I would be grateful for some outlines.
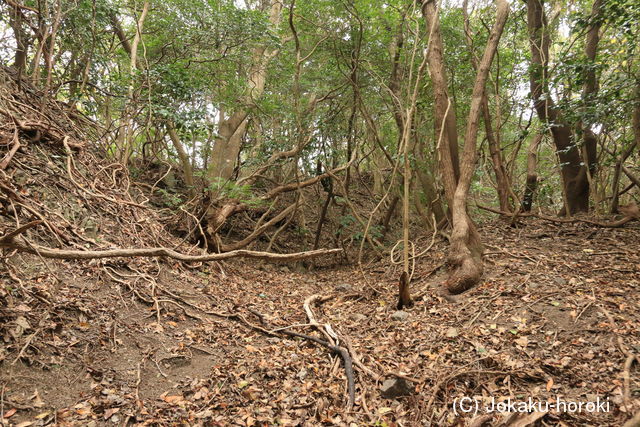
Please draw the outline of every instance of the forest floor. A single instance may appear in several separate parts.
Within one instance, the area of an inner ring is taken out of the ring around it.
[[[629,354],[640,354],[640,230],[636,223],[617,230],[528,220],[515,229],[499,221],[482,225],[482,238],[490,245],[485,258],[486,272],[483,283],[452,302],[440,295],[444,242],[419,259],[411,288],[417,303],[403,315],[395,312],[398,271],[385,260],[358,268],[341,266],[297,273],[284,266],[233,261],[188,269],[168,261],[133,259],[103,262],[48,262],[49,271],[36,257],[25,256],[19,272],[23,283],[49,303],[18,304],[8,308],[21,314],[10,331],[19,338],[2,356],[2,421],[18,425],[125,425],[129,423],[179,425],[472,425],[473,414],[454,414],[455,398],[528,400],[562,399],[567,402],[607,401],[606,412],[551,411],[541,419],[547,425],[618,425],[640,408],[640,369],[628,361]],[[337,355],[305,339],[265,335],[248,324],[270,331],[283,328],[306,334],[314,334],[303,308],[306,299],[316,294],[328,297],[312,309],[319,323],[330,325],[371,372],[355,368],[356,406],[346,411],[345,371]],[[382,380],[406,376],[406,396],[387,400],[380,395]],[[490,419],[493,425],[528,425],[539,415],[517,424],[505,414],[476,415],[475,426]],[[58,279],[50,283],[42,277],[52,275]]]
[[[428,252],[431,237],[414,228],[417,258],[411,288],[416,305],[400,313],[396,309],[398,266],[385,259],[346,266],[344,256],[329,255],[303,264],[274,264],[244,259],[190,265],[167,258],[121,258],[75,261],[47,259],[3,246],[0,268],[0,424],[20,426],[53,425],[244,425],[405,425],[459,426],[510,425],[618,426],[640,410],[640,370],[633,357],[640,354],[640,223],[631,221],[620,228],[602,228],[580,222],[558,224],[528,217],[514,227],[498,219],[481,221],[480,231],[486,246],[482,284],[455,298],[442,294],[447,243],[439,237]],[[101,158],[99,151],[85,146],[67,108],[6,84],[0,87],[0,136],[4,141],[20,134],[21,145],[5,170],[0,170],[0,237],[39,218],[40,224],[22,232],[21,240],[42,246],[80,250],[163,246],[187,253],[200,253],[202,249],[167,231],[176,221],[175,209],[158,209],[151,200],[157,180],[137,183],[121,165]],[[571,412],[571,406],[540,413],[466,413],[470,399],[490,406],[492,398],[501,402],[604,402],[590,411]],[[292,224],[279,236],[278,251],[299,251],[299,224]],[[372,207],[365,191],[354,203],[364,218]],[[327,235],[335,235],[340,218],[335,215],[326,224]],[[350,405],[348,376],[353,379],[355,401]],[[323,201],[314,194],[306,194],[306,201]]]

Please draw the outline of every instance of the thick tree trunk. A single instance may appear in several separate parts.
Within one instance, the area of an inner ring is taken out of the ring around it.
[[[220,120],[218,134],[214,141],[209,161],[208,178],[210,182],[214,183],[218,181],[226,181],[231,180],[240,151],[242,144],[242,140],[246,131],[247,125],[248,115],[246,111],[242,110],[234,113],[228,118]]]
[[[472,94],[470,110],[466,126],[464,150],[459,168],[459,178],[456,178],[456,170],[449,146],[440,145],[441,165],[446,194],[452,215],[453,228],[450,241],[451,245],[448,258],[448,262],[453,269],[446,283],[448,291],[455,294],[463,292],[476,284],[483,274],[482,257],[483,248],[476,228],[467,211],[467,198],[476,163],[477,134],[487,78],[509,11],[509,6],[506,0],[497,0],[496,22],[490,34],[482,57],[478,64],[476,77]],[[442,122],[449,119],[452,109],[446,93],[447,82],[442,55],[442,44],[439,27],[439,19],[435,2],[427,0],[421,7],[428,26],[428,31],[431,36],[428,49],[428,59],[436,97],[436,121]],[[455,128],[455,113],[451,116]]]
[[[450,170],[454,173],[442,175],[447,200],[451,202],[460,175],[459,166],[458,141],[455,108],[448,94],[448,87],[443,54],[444,49],[440,29],[440,25],[435,1],[423,0],[422,12],[427,24],[427,32],[430,36],[428,44],[428,64],[434,92],[435,104],[435,135],[440,155],[440,166],[442,170]]]
[[[211,182],[230,180],[233,176],[234,171],[242,146],[242,141],[247,128],[248,112],[255,104],[255,100],[261,96],[264,91],[267,67],[271,59],[277,54],[278,50],[268,50],[261,46],[253,51],[253,63],[249,72],[247,89],[243,97],[238,102],[241,106],[227,118],[220,117],[218,136],[215,140],[211,153],[210,162],[208,168],[208,177]],[[282,4],[279,0],[271,0],[269,20],[272,27],[276,27],[280,24]]]
[[[561,169],[566,205],[563,210],[570,214],[589,210],[589,182],[587,174],[587,168],[584,163],[578,147],[575,142],[572,129],[569,125],[561,116],[551,97],[548,87],[548,64],[550,39],[548,32],[548,25],[544,7],[544,0],[527,0],[527,19],[531,53],[530,84],[534,106],[541,121],[545,122],[551,131],[559,160],[561,164]]]
[[[593,102],[598,92],[598,82],[596,74],[595,63],[599,41],[600,39],[599,33],[602,21],[600,20],[602,0],[594,0],[592,7],[591,17],[592,23],[586,36],[585,53],[588,63],[585,72],[585,81],[583,91],[582,100],[585,107]],[[583,143],[589,174],[593,177],[596,171],[597,165],[597,137],[591,129],[591,123],[582,123]]]

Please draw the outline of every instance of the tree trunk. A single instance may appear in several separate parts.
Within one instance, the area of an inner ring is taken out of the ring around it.
[[[550,128],[557,154],[559,158],[565,196],[565,206],[563,210],[570,215],[578,212],[589,211],[589,184],[586,167],[574,139],[572,129],[563,118],[552,100],[548,85],[548,64],[550,39],[548,32],[548,25],[544,7],[544,0],[527,0],[527,19],[532,63],[530,69],[530,85],[534,106],[541,121],[545,123]]]
[[[16,42],[16,47],[14,59],[14,65],[18,71],[20,77],[27,67],[27,54],[28,46],[27,37],[22,24],[23,13],[17,5],[9,5],[9,24],[13,31]]]
[[[192,167],[189,156],[180,140],[173,123],[168,122],[166,126],[170,138],[178,155],[182,169],[184,181],[188,188],[188,193],[192,198],[195,194],[195,190]]]
[[[634,137],[634,141],[623,153],[616,163],[613,180],[612,187],[613,200],[611,206],[611,213],[618,213],[619,197],[618,186],[624,163],[626,160],[632,153],[636,147],[640,150],[640,80],[636,86],[635,95],[635,105],[633,113],[632,122]]]
[[[236,161],[240,152],[242,142],[247,126],[248,113],[244,110],[234,112],[229,118],[222,118],[219,122],[218,134],[214,140],[214,142],[209,160],[208,179],[213,183],[220,181],[224,182],[229,180],[233,177]]]
[[[493,129],[487,96],[484,92],[482,102],[482,112],[483,120],[494,172],[496,178],[497,194],[501,211],[507,212],[511,211],[511,206],[509,200],[510,187],[511,185],[508,173],[505,167],[500,148],[500,144]],[[463,5],[464,24],[467,43],[471,54],[471,60],[474,70],[478,71],[478,62],[475,54],[469,19],[467,10],[468,0],[464,0]]]
[[[527,173],[524,194],[521,206],[523,212],[530,212],[533,204],[533,200],[537,187],[538,182],[537,169],[537,154],[540,143],[543,137],[543,133],[538,133],[532,140],[528,148],[527,165]]]
[[[482,102],[482,112],[489,149],[491,157],[493,170],[496,178],[497,192],[501,211],[508,212],[512,210],[509,197],[511,183],[507,172],[505,168],[499,144],[493,130],[487,97],[485,93]]]
[[[423,0],[422,12],[427,24],[427,32],[430,36],[428,44],[428,64],[434,92],[435,104],[435,135],[440,155],[441,170],[452,170],[453,174],[443,175],[443,181],[448,202],[452,200],[460,173],[457,130],[455,108],[448,94],[448,86],[444,63],[442,39],[440,29],[440,25],[435,2],[430,0]]]
[[[448,262],[453,269],[445,285],[449,292],[455,294],[463,292],[476,284],[481,278],[483,271],[481,255],[483,250],[477,230],[467,211],[467,198],[477,159],[477,135],[486,81],[509,11],[509,6],[506,0],[497,0],[496,21],[490,35],[483,55],[479,63],[472,94],[470,110],[466,126],[464,150],[459,168],[459,178],[456,177],[455,161],[451,152],[451,145],[440,144],[441,166],[446,195],[451,210],[453,227]],[[428,60],[436,96],[436,122],[451,121],[455,128],[455,117],[446,93],[447,83],[442,54],[442,42],[440,34],[438,13],[435,2],[428,0],[422,4],[422,12],[427,22],[428,31],[431,35],[428,48]]]
[[[141,14],[136,23],[136,30],[133,41],[128,51],[130,58],[129,70],[128,101],[123,112],[122,123],[122,127],[119,131],[118,136],[118,144],[120,151],[120,162],[125,165],[127,164],[133,151],[133,119],[134,109],[132,105],[134,102],[134,93],[136,72],[138,68],[138,46],[141,40],[142,36],[143,25],[149,9],[149,1],[144,1],[143,8]],[[127,49],[124,43],[125,50]]]
[[[255,105],[255,100],[261,96],[264,90],[267,68],[270,61],[277,53],[277,49],[268,51],[263,46],[253,50],[253,63],[249,72],[246,92],[238,102],[242,106],[227,118],[221,117],[218,135],[214,141],[207,173],[208,179],[212,182],[230,180],[233,176],[236,162],[239,157],[243,138],[247,128],[248,111]],[[280,24],[282,4],[279,0],[271,0],[269,20],[271,25],[275,28]]]

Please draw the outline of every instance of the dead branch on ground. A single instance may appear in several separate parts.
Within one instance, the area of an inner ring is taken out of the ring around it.
[[[623,226],[623,225],[636,219],[640,219],[640,212],[636,204],[632,204],[625,206],[620,206],[620,211],[625,215],[622,219],[612,222],[603,222],[580,218],[558,218],[542,214],[538,214],[530,212],[522,213],[516,213],[501,211],[501,210],[477,204],[475,205],[481,209],[504,216],[512,218],[525,217],[533,217],[556,223],[576,223],[580,222],[606,228],[618,228]]]

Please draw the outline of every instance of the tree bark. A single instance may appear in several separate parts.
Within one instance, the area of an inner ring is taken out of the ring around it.
[[[218,134],[214,141],[208,168],[208,178],[212,183],[229,181],[233,176],[236,163],[240,153],[243,138],[247,128],[248,112],[255,104],[255,100],[261,96],[264,90],[266,77],[267,67],[270,61],[277,53],[278,49],[268,50],[264,47],[259,47],[253,50],[253,63],[249,72],[247,90],[239,101],[242,106],[227,118],[221,117]],[[269,19],[271,25],[276,27],[280,24],[282,4],[279,0],[271,0]]]
[[[538,165],[537,157],[538,149],[543,137],[543,133],[539,133],[534,136],[529,146],[527,158],[527,172],[525,188],[521,207],[524,212],[530,212],[533,205],[533,201],[537,187],[538,182],[537,169],[537,163]]]
[[[482,115],[492,163],[493,170],[496,178],[497,194],[501,211],[509,211],[512,209],[509,201],[509,196],[511,183],[503,160],[499,142],[493,129],[487,96],[485,91],[482,101]],[[471,62],[477,73],[478,63],[474,50],[473,40],[471,34],[470,24],[467,10],[468,0],[463,1],[463,9],[465,32],[467,42],[471,55]]]
[[[451,202],[460,175],[459,164],[458,141],[455,108],[448,94],[448,86],[444,62],[442,39],[440,29],[440,25],[435,2],[431,0],[423,0],[422,12],[427,24],[427,31],[430,36],[428,44],[428,64],[434,92],[435,104],[435,137],[438,142],[438,150],[440,154],[441,170],[452,170],[453,174],[442,175],[447,200]]]
[[[192,198],[195,194],[195,190],[192,166],[189,155],[186,151],[175,128],[175,126],[172,122],[168,122],[166,125],[169,136],[178,155],[182,169],[184,181],[188,188],[189,194]]]
[[[9,24],[13,31],[16,42],[16,48],[14,58],[14,65],[18,71],[20,77],[27,67],[27,52],[28,48],[27,35],[23,28],[22,21],[24,17],[22,10],[16,5],[9,4]]]
[[[448,262],[452,269],[450,276],[445,283],[449,292],[455,294],[463,292],[476,284],[481,278],[483,271],[481,255],[483,250],[477,230],[467,211],[467,198],[477,159],[477,135],[486,82],[509,12],[509,6],[506,0],[497,0],[496,21],[491,31],[482,57],[479,63],[473,88],[469,115],[467,119],[464,148],[459,170],[459,178],[456,178],[456,170],[449,146],[440,145],[441,165],[445,191],[452,215],[453,230],[451,235]],[[439,27],[439,20],[436,4],[432,1],[428,0],[422,4],[422,12],[427,22],[428,31],[431,35],[428,50],[428,59],[436,97],[436,120],[443,122],[451,117],[453,126],[455,127],[455,116],[452,112],[446,92],[447,84],[442,53],[442,44]]]
[[[589,210],[589,184],[586,167],[579,150],[575,142],[571,126],[564,120],[552,99],[548,85],[548,64],[550,40],[547,20],[544,8],[544,0],[527,0],[527,21],[531,54],[530,85],[534,106],[541,121],[545,123],[550,129],[561,165],[560,165],[565,197],[565,206],[563,210],[570,215],[575,213]]]
[[[127,164],[133,151],[133,113],[134,93],[136,72],[138,68],[138,46],[141,40],[143,27],[149,8],[149,1],[144,1],[142,12],[136,22],[136,30],[133,41],[130,46],[128,51],[130,58],[129,70],[128,101],[123,112],[122,123],[122,127],[119,131],[118,138],[118,144],[120,151],[120,162],[125,165]],[[121,39],[122,46],[127,50],[127,48]]]

